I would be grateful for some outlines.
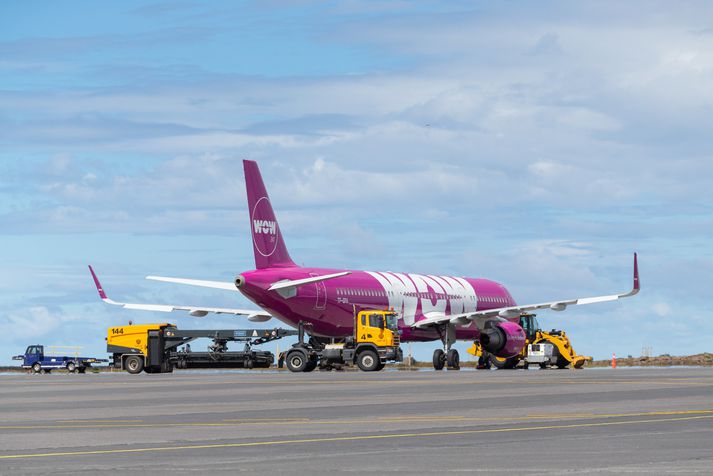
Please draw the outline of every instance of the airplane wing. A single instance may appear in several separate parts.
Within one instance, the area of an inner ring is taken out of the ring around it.
[[[638,254],[634,253],[634,266],[633,287],[631,291],[625,293],[601,296],[554,301],[540,303],[497,308],[460,314],[448,315],[441,313],[429,313],[425,318],[414,323],[411,327],[420,328],[449,323],[460,325],[466,325],[470,322],[474,322],[479,329],[484,329],[487,322],[493,320],[500,321],[519,316],[524,313],[540,309],[550,309],[556,311],[562,311],[571,305],[581,305],[612,301],[632,296],[638,293],[640,289],[640,284],[637,259]]]
[[[108,298],[91,265],[90,264],[89,269],[100,297],[105,303],[120,306],[126,309],[155,311],[162,312],[187,311],[191,316],[200,317],[206,316],[208,313],[221,314],[243,315],[247,316],[247,319],[254,322],[263,322],[269,320],[272,316],[268,313],[262,310],[251,310],[194,306],[185,306],[154,304],[130,303],[117,302]],[[209,281],[199,281],[203,283],[229,284]],[[230,283],[232,287],[231,289],[236,289],[234,284]],[[185,281],[197,281],[199,280],[182,280]]]
[[[234,282],[225,282],[201,280],[180,278],[165,277],[159,276],[147,276],[146,279],[151,280],[196,286],[213,288],[234,291],[238,291]]]

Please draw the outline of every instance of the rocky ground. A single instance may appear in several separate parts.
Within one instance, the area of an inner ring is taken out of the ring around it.
[[[618,366],[713,366],[713,353],[703,353],[687,356],[677,356],[663,355],[652,357],[631,357],[621,358],[617,357],[616,362]],[[594,367],[611,366],[611,360],[598,360],[585,364],[589,367]]]

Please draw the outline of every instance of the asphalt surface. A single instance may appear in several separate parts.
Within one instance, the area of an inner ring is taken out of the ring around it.
[[[616,369],[417,372],[314,372],[306,375],[283,372],[176,372],[168,375],[88,374],[16,375],[0,377],[0,474],[184,473],[234,474],[238,472],[281,473],[428,473],[457,472],[562,474],[567,473],[713,474],[713,368]]]

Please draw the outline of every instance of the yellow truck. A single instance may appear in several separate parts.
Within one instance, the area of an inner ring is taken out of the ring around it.
[[[581,368],[586,362],[591,361],[592,357],[578,355],[573,349],[570,341],[565,332],[560,330],[544,331],[540,328],[535,314],[523,314],[520,318],[520,323],[526,335],[526,344],[520,354],[509,358],[497,357],[486,353],[477,340],[467,352],[479,358],[479,367],[490,368],[491,365],[501,369],[515,368],[522,361],[524,368],[528,368],[530,364],[538,364],[542,369],[552,365],[561,369],[570,366],[574,368]]]
[[[364,310],[357,313],[355,308],[354,315],[354,331],[352,336],[347,337],[341,342],[325,343],[313,338],[304,343],[304,326],[299,326],[299,341],[289,350],[280,357],[280,362],[284,361],[288,369],[293,372],[310,372],[319,367],[323,369],[339,368],[343,366],[356,364],[362,371],[377,371],[382,370],[388,361],[401,362],[403,358],[397,324],[398,314],[392,311],[386,310]]]

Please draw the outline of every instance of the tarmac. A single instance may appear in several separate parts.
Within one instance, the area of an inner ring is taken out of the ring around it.
[[[477,472],[488,474],[546,474],[579,473],[674,474],[713,473],[713,368],[620,368],[606,369],[560,370],[323,372],[303,373],[249,371],[242,372],[178,371],[171,374],[130,375],[123,373],[29,375],[23,374],[0,376],[0,474],[187,473],[233,474],[243,472],[276,474]]]

